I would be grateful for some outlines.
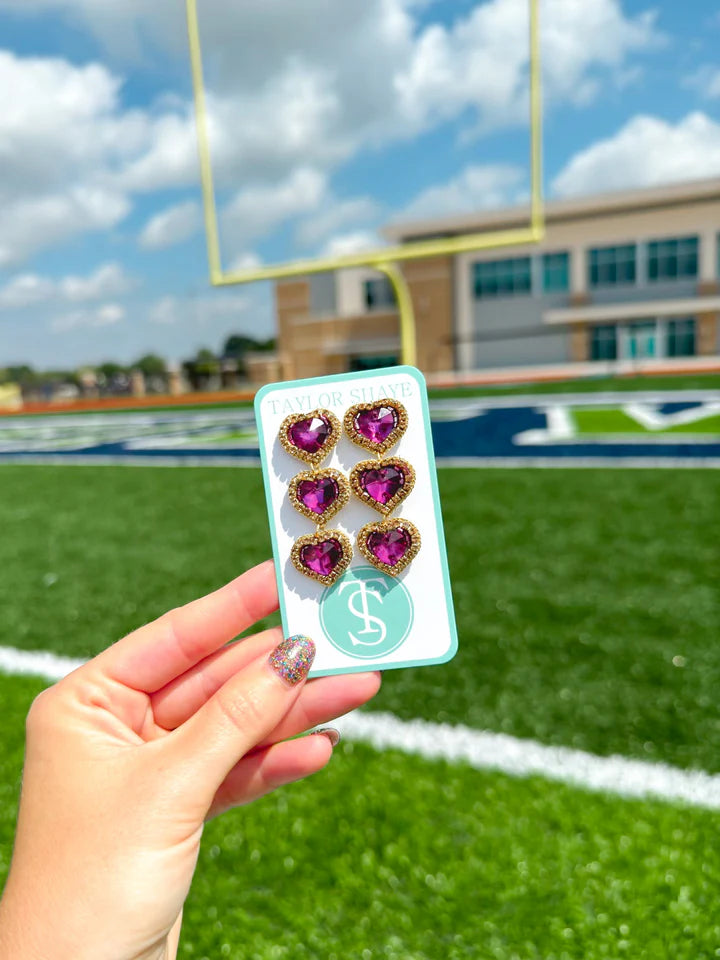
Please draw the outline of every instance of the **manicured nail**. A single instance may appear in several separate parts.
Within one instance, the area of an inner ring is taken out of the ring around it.
[[[290,684],[294,686],[306,677],[312,665],[316,650],[314,643],[310,638],[302,635],[296,635],[282,641],[271,653],[269,659],[270,665],[280,677]]]
[[[331,727],[324,728],[320,728],[314,731],[314,734],[318,734],[326,736],[330,741],[333,748],[338,744],[341,738],[339,731]]]

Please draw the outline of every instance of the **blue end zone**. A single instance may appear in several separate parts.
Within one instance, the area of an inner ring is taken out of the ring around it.
[[[720,435],[700,432],[703,418],[720,413],[718,394],[707,393],[686,399],[670,393],[643,398],[639,395],[588,395],[571,397],[475,398],[442,401],[433,405],[433,439],[437,461],[469,461],[480,465],[494,461],[571,463],[615,460],[689,462],[710,466],[720,465]],[[236,410],[109,414],[9,417],[0,419],[0,461],[69,462],[202,463],[255,464],[259,458],[253,413],[245,408]],[[632,404],[644,407],[662,424],[665,417],[671,426],[674,416],[698,425],[698,433],[663,433],[661,429],[649,430],[638,424],[638,433],[587,436],[575,432],[571,407],[621,407]]]

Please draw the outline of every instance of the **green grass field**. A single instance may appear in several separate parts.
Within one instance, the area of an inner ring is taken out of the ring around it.
[[[720,869],[718,815],[665,802],[628,801],[534,778],[522,779],[344,742],[326,772],[209,824],[186,912],[180,956],[192,958],[332,958],[336,960],[493,958],[499,960],[556,960],[630,957],[699,960],[720,956],[720,921],[715,910]],[[389,672],[371,709],[502,732],[606,755],[612,753],[720,772],[718,568],[718,485],[714,470],[440,470],[440,481],[460,638],[459,656],[442,667]],[[90,657],[133,627],[216,586],[270,554],[259,471],[252,469],[1,466],[0,475],[1,644]],[[42,681],[0,676],[4,712],[0,788],[0,881],[7,869],[21,767],[24,714]]]

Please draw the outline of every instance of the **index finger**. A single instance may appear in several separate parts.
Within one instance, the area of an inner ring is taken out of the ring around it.
[[[268,560],[251,569],[217,590],[183,606],[172,609],[154,621],[141,627],[115,643],[95,658],[95,663],[105,675],[129,687],[148,693],[153,693],[192,667],[260,619],[278,609],[278,599],[273,560]]]

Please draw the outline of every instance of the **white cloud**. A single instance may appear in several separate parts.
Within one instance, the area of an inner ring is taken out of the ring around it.
[[[118,296],[128,291],[134,285],[119,263],[107,263],[99,267],[96,271],[85,277],[70,275],[57,280],[30,273],[16,275],[0,288],[0,308],[9,309],[27,307],[54,300],[61,300],[69,302],[83,302]]]
[[[125,319],[126,313],[125,308],[115,303],[109,303],[93,309],[84,309],[72,311],[53,318],[50,323],[50,328],[55,332],[66,332],[79,328],[94,328],[110,326],[116,324]]]
[[[93,273],[86,277],[68,276],[62,279],[59,284],[59,291],[68,301],[86,301],[121,295],[132,289],[133,282],[119,263],[113,262],[102,265]]]
[[[170,207],[153,216],[146,224],[139,237],[139,245],[148,249],[159,249],[181,243],[193,236],[201,227],[201,215],[199,203],[191,200]]]
[[[494,0],[475,6],[465,18],[458,18],[448,27],[436,23],[426,28],[419,36],[409,63],[394,79],[404,114],[423,125],[432,117],[442,119],[456,115],[470,104],[478,109],[474,125],[482,129],[526,120],[526,70],[528,55],[528,5],[526,0]],[[632,18],[625,16],[618,0],[545,0],[542,6],[541,37],[546,100],[584,104],[596,94],[604,75],[622,75],[628,55],[657,46],[662,41],[654,26],[655,14],[649,11]]]
[[[252,299],[244,294],[224,293],[213,296],[186,298],[168,295],[161,298],[149,307],[148,315],[151,322],[163,325],[171,325],[193,323],[197,326],[205,326],[216,321],[225,321],[231,317],[243,318],[252,307]]]
[[[230,271],[247,271],[256,269],[262,265],[262,259],[255,253],[251,251],[241,254],[232,261],[229,268]]]
[[[22,58],[0,50],[0,89],[11,91],[0,112],[0,159],[3,171],[0,180],[0,265],[16,264],[42,248],[56,245],[79,233],[111,228],[126,216],[130,208],[129,196],[113,182],[113,175],[142,144],[149,131],[146,116],[140,111],[122,111],[119,101],[120,80],[99,63],[78,67],[60,58]]]
[[[704,64],[699,67],[691,74],[684,78],[684,86],[697,90],[704,99],[711,99],[720,98],[720,67],[709,64]]]
[[[442,215],[460,214],[512,204],[518,201],[520,190],[526,178],[525,172],[519,166],[499,165],[472,165],[467,167],[456,177],[444,184],[433,186],[420,193],[401,213],[399,219],[422,219]]]
[[[104,188],[77,184],[68,186],[64,193],[50,192],[37,196],[23,195],[20,191],[4,202],[1,197],[2,213],[0,220],[0,267],[8,267],[20,263],[39,250],[57,245],[78,234],[111,228],[121,221],[131,209],[128,197]]]
[[[341,200],[331,196],[325,199],[319,212],[306,218],[297,226],[296,239],[302,247],[311,247],[347,226],[360,224],[377,218],[380,212],[380,205],[370,197],[360,197]]]
[[[7,309],[29,306],[48,301],[55,295],[57,287],[54,281],[34,274],[22,274],[14,277],[0,289],[0,307]]]
[[[281,180],[302,165],[329,171],[362,149],[410,138],[440,122],[470,112],[473,129],[488,129],[526,122],[527,0],[494,0],[478,4],[446,26],[439,23],[420,26],[407,0],[348,0],[331,8],[321,0],[307,0],[300,9],[294,0],[233,5],[208,0],[201,17],[204,42],[217,61],[216,80],[206,99],[214,171],[220,183]],[[627,81],[629,56],[656,47],[661,40],[651,12],[626,17],[618,0],[545,0],[541,19],[546,93],[550,100],[585,104],[608,77],[621,84]],[[154,121],[149,149],[128,166],[122,178],[127,189],[144,190],[186,185],[197,180],[197,155],[193,114],[189,105]],[[137,17],[155,31],[171,16],[167,4],[138,5]],[[106,26],[112,14],[86,8],[85,15]],[[235,37],[243,36],[244,57],[236,57]],[[177,28],[175,24],[161,39],[164,44]]]
[[[359,219],[323,226],[321,208],[332,172],[360,152],[411,138],[441,122],[462,117],[472,132],[526,122],[524,105],[527,68],[527,0],[491,0],[460,11],[450,23],[422,24],[417,11],[424,5],[404,0],[349,0],[337,5],[322,0],[227,3],[223,0],[204,0],[201,9],[203,40],[214,61],[213,82],[207,100],[215,172],[220,190],[242,184],[223,217],[232,259],[251,240],[268,234],[286,218],[318,212],[319,223],[305,225],[305,239],[361,224]],[[127,216],[135,193],[198,185],[195,127],[191,105],[176,95],[164,96],[146,109],[127,109],[122,102],[122,78],[101,64],[77,66],[58,58],[24,58],[0,52],[0,86],[14,93],[0,113],[1,204],[0,265],[15,263],[81,233],[112,228]],[[544,61],[549,101],[585,103],[604,82],[621,82],[633,67],[627,60],[660,42],[651,12],[628,16],[616,0],[544,0],[542,21]],[[128,0],[99,3],[95,0],[0,0],[0,8],[22,13],[54,10],[90,27],[116,58],[147,53],[147,44],[158,45],[185,65],[183,7],[174,0]],[[162,245],[171,237],[172,216],[169,222],[149,222],[143,234],[145,246]],[[193,214],[187,206],[174,214],[189,232]],[[242,37],[243,55],[237,56],[237,37]],[[260,200],[268,216],[259,216]]]
[[[598,141],[575,155],[553,181],[552,188],[557,195],[566,196],[593,193],[604,190],[649,186],[676,181],[716,176],[720,173],[720,124],[701,112],[693,112],[674,124],[658,117],[639,115],[631,119],[614,136]]]
[[[238,191],[222,212],[222,223],[223,231],[235,249],[244,247],[251,241],[268,235],[275,228],[287,220],[316,209],[326,193],[326,178],[324,174],[311,168],[303,167],[295,170],[279,184],[273,185],[259,184],[246,187]]]
[[[330,239],[323,250],[320,256],[329,257],[343,256],[378,249],[387,244],[375,232],[367,230],[359,230],[336,236]]]
[[[151,322],[161,324],[172,324],[177,322],[181,319],[180,306],[181,301],[176,297],[168,295],[158,300],[151,308],[149,312],[149,318]],[[183,310],[185,309],[185,305],[183,301]]]

